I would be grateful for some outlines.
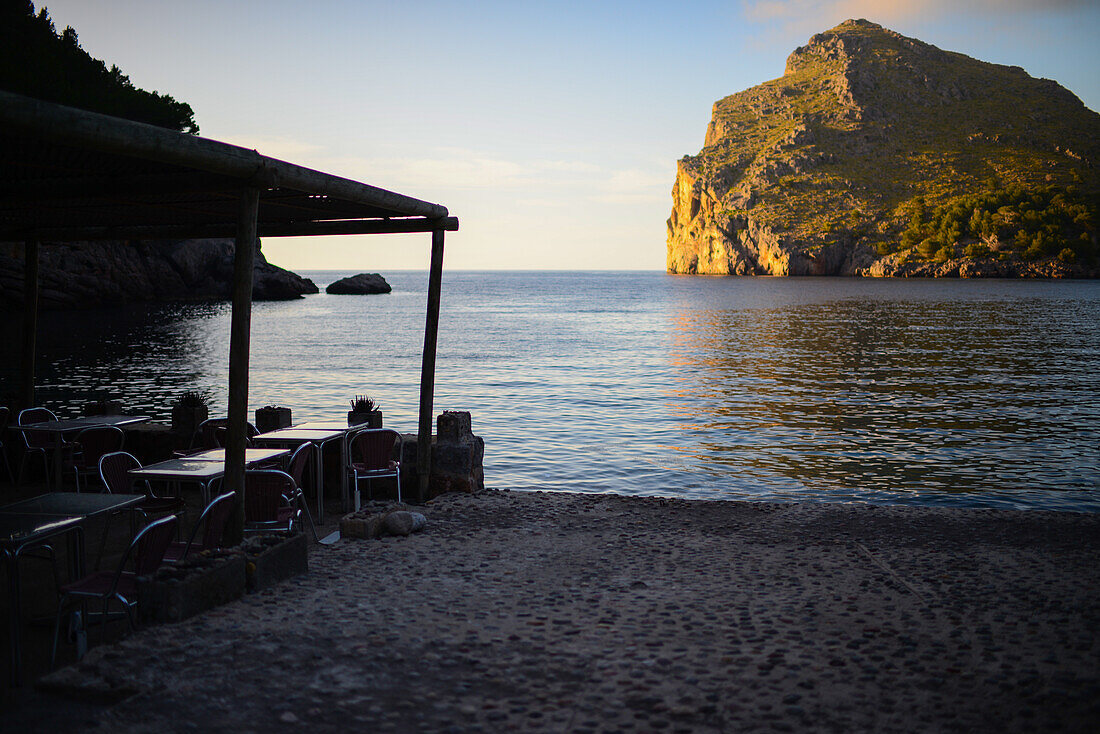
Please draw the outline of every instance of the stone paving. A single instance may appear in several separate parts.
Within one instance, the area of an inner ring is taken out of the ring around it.
[[[309,574],[179,624],[148,628],[44,680],[50,689],[124,699],[113,705],[80,711],[67,728],[114,732],[417,731],[613,732],[875,731],[1022,732],[1100,730],[1100,516],[1067,513],[640,499],[620,496],[486,491],[471,495],[446,495],[419,509],[429,518],[426,530],[404,539],[352,540],[311,548]]]

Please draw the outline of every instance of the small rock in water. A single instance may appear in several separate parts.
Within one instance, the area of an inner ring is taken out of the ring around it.
[[[343,294],[358,295],[387,293],[391,292],[391,287],[379,273],[363,273],[338,280],[326,287],[326,294]]]

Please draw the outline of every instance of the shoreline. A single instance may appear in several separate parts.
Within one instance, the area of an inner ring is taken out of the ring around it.
[[[80,721],[123,732],[188,730],[184,722],[202,721],[208,732],[298,727],[327,732],[366,725],[381,731],[978,731],[1093,730],[1100,717],[1100,515],[1045,511],[760,503],[489,490],[472,495],[445,495],[423,506],[429,526],[411,537],[312,546],[309,574],[181,623],[148,628],[48,677],[55,691],[137,691],[113,707],[85,710]],[[56,699],[42,693],[16,719]]]

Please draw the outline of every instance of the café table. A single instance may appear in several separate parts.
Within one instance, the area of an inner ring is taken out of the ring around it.
[[[317,496],[317,518],[319,523],[324,523],[324,470],[322,458],[325,444],[339,440],[341,449],[341,462],[342,490],[346,481],[344,468],[346,453],[346,436],[349,430],[347,425],[338,423],[324,424],[320,427],[311,427],[321,422],[302,424],[257,435],[251,439],[254,444],[261,445],[296,447],[306,442],[311,443],[314,449],[315,485]]]
[[[172,482],[194,482],[200,485],[204,506],[210,502],[210,485],[224,475],[225,449],[213,449],[182,457],[167,460],[129,471],[128,475],[136,479],[157,480]],[[249,467],[259,463],[288,455],[290,451],[283,449],[245,448],[245,466]]]
[[[102,415],[71,419],[53,420],[12,426],[13,430],[25,431],[30,430],[48,433],[57,434],[59,445],[53,449],[54,481],[54,487],[60,489],[62,480],[62,452],[59,448],[65,434],[77,432],[91,427],[110,426],[120,427],[150,421],[150,416]]]
[[[45,546],[51,538],[72,534],[68,541],[71,577],[75,579],[83,577],[85,570],[84,528],[87,520],[102,514],[134,506],[144,500],[144,495],[126,494],[81,494],[61,492],[46,494],[0,507],[0,550],[9,575],[9,624],[11,680],[13,685],[21,685],[22,669],[21,635],[22,619],[18,562],[24,552]]]

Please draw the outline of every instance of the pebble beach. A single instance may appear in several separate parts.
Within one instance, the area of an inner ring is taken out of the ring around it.
[[[308,574],[177,624],[148,627],[118,643],[95,648],[80,662],[39,681],[37,717],[22,711],[18,720],[72,731],[153,732],[378,731],[401,732],[753,732],[971,732],[1098,731],[1100,722],[1100,515],[1078,513],[897,507],[850,504],[781,504],[489,490],[470,495],[444,495],[417,509],[429,518],[425,529],[408,537],[342,541],[311,547]],[[85,701],[72,709],[50,701]]]

